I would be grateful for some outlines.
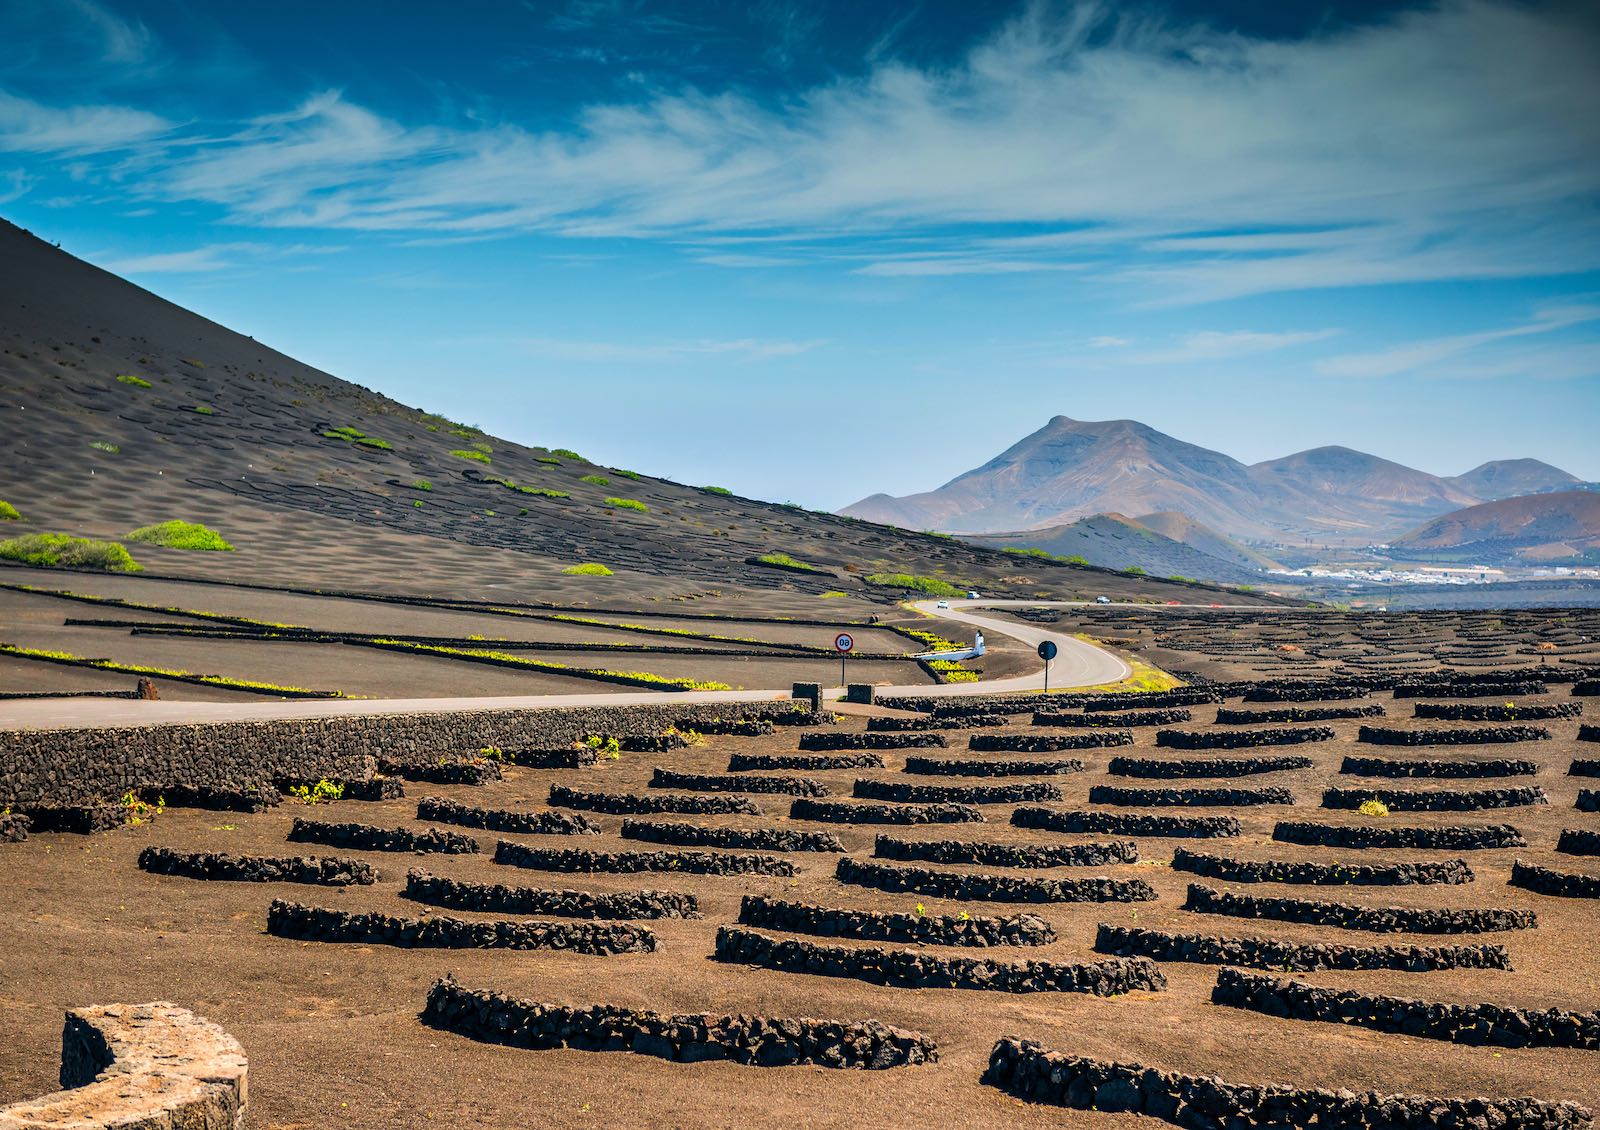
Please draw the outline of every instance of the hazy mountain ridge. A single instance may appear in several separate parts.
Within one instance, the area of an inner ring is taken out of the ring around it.
[[[1397,557],[1430,558],[1489,564],[1548,564],[1600,561],[1600,492],[1575,490],[1521,496],[1488,502],[1440,516],[1390,543],[1390,554]]]
[[[1544,489],[1578,481],[1566,472],[1531,459],[1492,461],[1454,478],[1438,476],[1342,446],[1322,447],[1251,465],[1129,420],[1085,422],[1059,415],[994,458],[934,490],[897,498],[877,493],[843,509],[842,513],[912,528],[979,534],[1053,529],[1096,514],[1179,513],[1232,539],[1285,544],[1316,540],[1360,544],[1381,541],[1439,515],[1487,500],[1477,492],[1528,486]]]

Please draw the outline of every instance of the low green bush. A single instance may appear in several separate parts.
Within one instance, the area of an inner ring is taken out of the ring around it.
[[[639,473],[627,470],[612,468],[612,473],[619,476],[634,481],[638,481],[643,478]]]
[[[334,438],[371,448],[385,450],[392,450],[392,444],[387,441],[377,437],[368,435],[350,426],[343,426],[337,428],[327,429],[320,433],[325,438]]]
[[[18,561],[24,564],[43,567],[60,566],[130,573],[143,571],[121,543],[80,538],[58,533],[39,533],[0,541],[0,558]]]
[[[412,489],[424,491],[433,491],[433,485],[429,480],[421,478],[417,478],[410,484]]]
[[[838,590],[830,590],[819,594],[819,599],[834,599],[845,598],[849,595],[846,592]]]
[[[145,389],[153,388],[153,384],[146,379],[133,374],[121,374],[116,377],[117,382],[127,385]]]
[[[550,450],[553,455],[576,461],[585,461],[580,454],[570,449],[559,448]]]
[[[105,441],[91,441],[88,446],[96,450],[111,454],[120,454],[120,446],[116,444]]]
[[[0,520],[10,521],[21,520],[21,515],[14,505],[5,500],[0,500]]]
[[[936,577],[898,573],[875,573],[866,575],[864,579],[870,584],[882,587],[891,587],[911,590],[938,597],[962,597],[966,590]]]
[[[536,457],[535,461],[542,464],[559,466],[563,463],[562,459],[551,456],[545,457]]]
[[[512,488],[521,493],[542,497],[559,499],[572,497],[569,492],[546,488],[539,488],[524,486],[515,486]]]
[[[759,556],[757,560],[763,563],[800,569],[808,571],[821,571],[815,566],[799,560],[786,553],[774,552]]]
[[[565,567],[562,571],[563,575],[580,576],[612,576],[614,572],[602,563],[588,562]]]
[[[1146,576],[1146,570],[1139,566],[1135,565],[1122,570],[1126,575],[1135,576]]]
[[[617,508],[644,512],[648,512],[649,506],[637,500],[614,497],[607,497],[604,501],[605,505]]]
[[[481,451],[473,449],[457,449],[450,452],[451,456],[487,464],[492,462],[491,456]]]
[[[1053,559],[1053,555],[1047,551],[1036,547],[1019,547],[1009,546],[1003,548],[1002,552],[1011,555],[1045,559]]]
[[[235,548],[219,535],[202,524],[185,522],[180,520],[171,520],[135,529],[126,536],[131,540],[182,550],[213,551],[230,551]]]
[[[192,411],[198,414],[210,416],[215,414],[215,409],[207,405],[197,405],[192,408]]]
[[[701,488],[704,492],[725,496],[730,496],[734,493],[729,489],[717,486],[705,486]]]
[[[601,486],[605,486],[610,484],[609,478],[596,474],[583,475],[580,481],[591,484]]]

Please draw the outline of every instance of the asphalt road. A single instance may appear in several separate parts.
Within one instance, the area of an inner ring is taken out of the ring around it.
[[[461,698],[296,700],[251,702],[151,701],[87,698],[0,701],[0,731],[25,729],[134,726],[345,717],[486,710],[514,710],[575,706],[659,704],[665,696],[684,703],[727,703],[768,701],[790,697],[790,688],[763,690],[673,692],[635,691],[557,695]],[[952,600],[948,609],[937,609],[935,601],[916,602],[915,607],[936,617],[983,631],[987,637],[1008,636],[1034,648],[1045,639],[1055,640],[1060,652],[1051,666],[1050,686],[1064,688],[1116,682],[1130,675],[1132,669],[1116,655],[1064,633],[1046,628],[983,616],[982,608],[1081,606],[1082,602]],[[950,696],[1033,691],[1043,688],[1043,664],[1037,673],[1004,679],[933,686],[926,684],[880,687],[878,693]],[[843,688],[832,688],[827,697],[840,697]]]

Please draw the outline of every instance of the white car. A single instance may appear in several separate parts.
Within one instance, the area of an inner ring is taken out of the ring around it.
[[[978,591],[974,590],[969,590],[966,595],[967,600],[975,600],[980,599],[980,595]]]
[[[1111,604],[1111,599],[1106,596],[1097,596],[1095,602],[1098,604]]]
[[[950,606],[948,600],[939,600],[936,604],[936,609],[949,609]]]

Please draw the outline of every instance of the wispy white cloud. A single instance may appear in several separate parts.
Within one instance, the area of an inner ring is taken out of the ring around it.
[[[1097,349],[1120,348],[1130,344],[1129,339],[1113,336],[1097,336],[1089,339],[1088,344],[1090,348]]]
[[[1315,368],[1325,376],[1352,378],[1384,378],[1408,373],[1449,371],[1455,375],[1497,376],[1514,375],[1538,375],[1544,357],[1524,351],[1516,355],[1486,358],[1470,356],[1504,341],[1551,333],[1600,321],[1600,305],[1578,303],[1545,307],[1524,323],[1499,329],[1413,341],[1377,351],[1341,355],[1322,360]],[[1600,358],[1595,358],[1592,346],[1582,350],[1589,355],[1587,373],[1600,372]],[[1569,350],[1560,349],[1562,371],[1571,372]]]
[[[532,338],[519,343],[523,352],[531,356],[558,361],[593,363],[629,362],[634,363],[673,362],[715,356],[746,362],[759,362],[796,356],[826,345],[825,341],[797,341],[750,339],[722,340],[701,340],[645,344],[542,338]]]
[[[337,253],[341,248],[298,244],[285,246],[249,241],[210,244],[195,248],[102,260],[99,265],[112,272],[131,275],[159,273],[204,273],[235,269],[265,258],[280,259],[309,255]]]
[[[1139,354],[1129,359],[1137,363],[1150,364],[1180,364],[1224,360],[1293,348],[1325,340],[1338,334],[1339,330],[1332,328],[1310,331],[1265,332],[1249,331],[1201,331],[1184,336],[1174,347]]]
[[[583,236],[808,240],[821,230],[871,242],[925,229],[930,252],[922,258],[878,255],[852,265],[864,275],[947,275],[1065,270],[1070,259],[1146,298],[1189,301],[1284,289],[1573,272],[1600,267],[1600,114],[1600,24],[1579,5],[1525,5],[1503,0],[1448,0],[1377,23],[1298,40],[1259,40],[1119,14],[1113,5],[1033,6],[952,65],[923,69],[881,56],[859,77],[837,79],[778,103],[731,91],[685,89],[649,94],[640,103],[589,106],[568,130],[542,133],[505,121],[466,125],[397,122],[330,91],[236,128],[149,147],[138,170],[143,192],[219,205],[237,222],[263,226],[393,230],[436,237],[536,230]],[[991,225],[1018,223],[1062,229],[996,240]]]
[[[133,108],[104,105],[52,107],[0,90],[0,150],[71,156],[126,149],[169,132],[173,127],[171,123],[157,115]]]

